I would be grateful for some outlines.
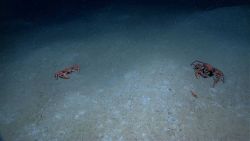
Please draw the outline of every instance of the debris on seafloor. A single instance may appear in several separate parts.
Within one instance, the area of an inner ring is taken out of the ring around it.
[[[191,93],[193,97],[198,98],[198,96],[195,92],[191,90]]]

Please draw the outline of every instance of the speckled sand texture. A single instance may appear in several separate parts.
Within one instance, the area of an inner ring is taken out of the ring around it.
[[[80,18],[61,24],[30,28],[28,31],[21,31],[11,38],[7,38],[4,45],[9,48],[1,51],[0,58],[1,63],[0,80],[0,136],[3,141],[246,141],[250,139],[250,99],[249,95],[250,77],[250,32],[249,28],[250,14],[250,7],[232,7],[216,9],[208,11],[194,11],[175,13],[167,12],[160,8],[154,12],[138,11],[133,7],[127,10],[119,10],[109,7],[98,11],[87,18]],[[212,89],[212,79],[196,79],[190,63],[196,58],[209,63],[223,71],[225,75],[225,84],[219,83]],[[72,73],[69,80],[54,80],[55,72],[76,63],[81,66],[81,71]],[[198,98],[191,97],[191,90],[198,94]]]

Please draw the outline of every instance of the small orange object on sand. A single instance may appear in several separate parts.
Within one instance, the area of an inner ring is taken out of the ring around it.
[[[191,91],[192,96],[196,98],[198,98],[198,95],[193,91]]]

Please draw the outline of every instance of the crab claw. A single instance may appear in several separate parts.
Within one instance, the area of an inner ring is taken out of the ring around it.
[[[63,74],[59,75],[59,77],[65,79],[69,79],[70,77],[65,73],[61,73]]]

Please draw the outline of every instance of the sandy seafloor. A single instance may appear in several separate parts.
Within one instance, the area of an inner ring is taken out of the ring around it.
[[[250,41],[250,8],[246,6],[238,7],[228,7],[199,11],[169,11],[163,8],[158,8],[151,10],[131,6],[130,8],[114,7],[110,6],[96,11],[88,16],[73,19],[63,23],[58,23],[32,27],[32,23],[20,23],[30,28],[6,36],[1,46],[6,48],[1,50],[0,93],[0,135],[2,141],[250,141]],[[212,89],[213,79],[196,79],[190,63],[197,59],[209,63],[223,71],[225,78],[225,83],[219,83]],[[54,72],[77,63],[82,67],[79,73],[72,73],[69,80],[54,80]],[[196,92],[199,98],[194,98],[190,91]]]

